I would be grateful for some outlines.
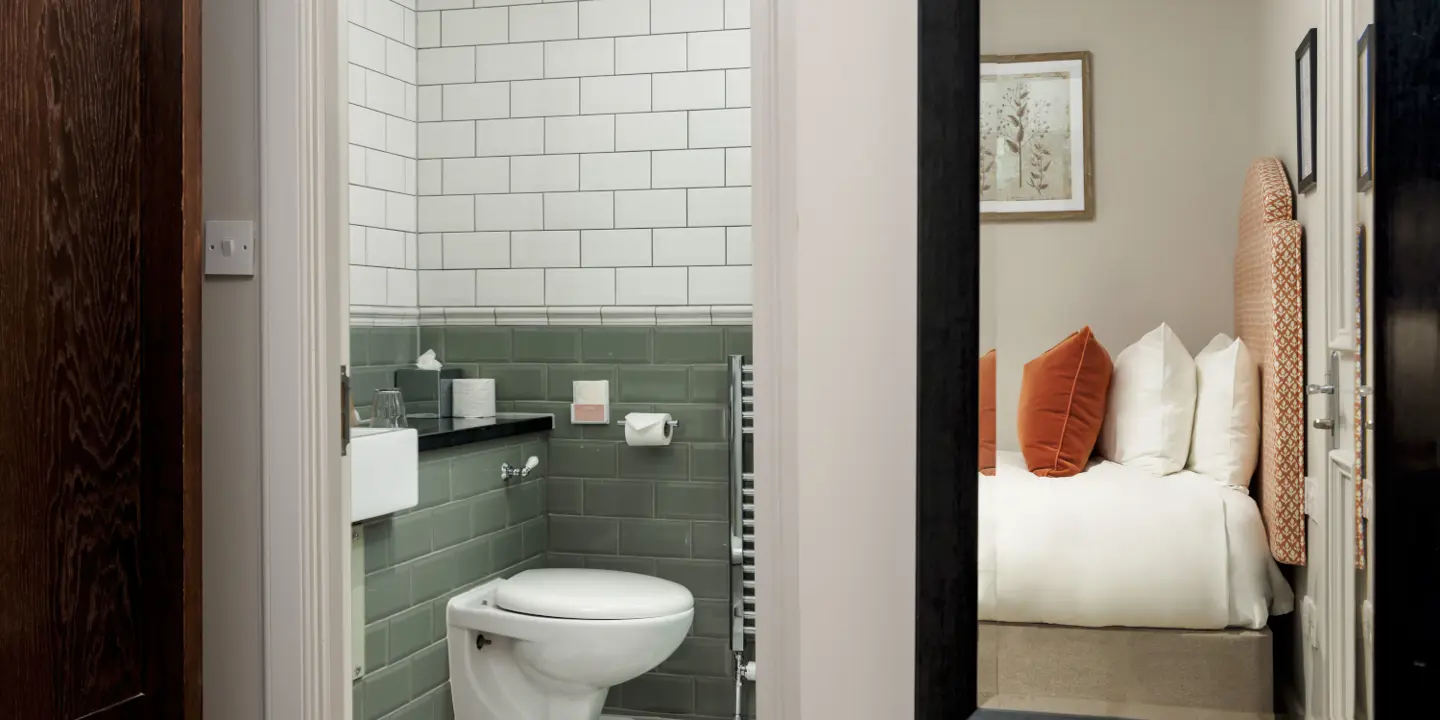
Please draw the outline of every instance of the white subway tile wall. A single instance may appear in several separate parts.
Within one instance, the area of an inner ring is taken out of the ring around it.
[[[421,183],[430,186],[417,162],[417,126],[419,97],[416,84],[420,68],[416,45],[419,28],[411,0],[352,0],[348,4],[349,78],[350,300],[353,305],[417,307],[421,242],[416,234],[419,222],[417,199]]]
[[[652,307],[750,304],[750,0],[416,0],[413,47],[404,46],[404,8],[388,0],[355,0],[401,19],[399,27],[377,28],[360,21],[352,31],[352,86],[376,97],[352,110],[353,167],[361,168],[353,212],[391,235],[352,235],[352,248],[364,249],[366,265],[418,272],[418,281],[383,294],[386,301],[407,297],[423,307]],[[388,158],[389,116],[417,123],[409,156]],[[409,189],[420,194],[416,218],[388,218],[407,206],[386,196]],[[379,295],[351,290],[353,303],[372,303]],[[385,276],[361,272],[354,282]]]

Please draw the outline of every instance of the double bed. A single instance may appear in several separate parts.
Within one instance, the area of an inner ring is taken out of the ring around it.
[[[1279,566],[1305,563],[1304,468],[1304,380],[1301,227],[1293,218],[1293,195],[1280,160],[1262,157],[1249,168],[1242,196],[1235,260],[1235,330],[1259,368],[1260,458],[1249,489],[1187,471],[1156,477],[1143,470],[1096,458],[1073,477],[1036,477],[1018,453],[997,452],[995,476],[980,475],[978,546],[981,705],[988,707],[1084,712],[1097,707],[1105,714],[1133,717],[1268,717],[1274,703],[1270,618],[1294,610],[1294,595]]]
[[[1244,489],[1228,486],[1206,476],[1184,471],[1158,478],[1140,469],[1096,459],[1078,476],[1063,478],[1038,477],[1028,472],[1019,453],[1000,452],[995,476],[980,476],[978,560],[979,620],[1093,627],[1113,626],[1184,629],[1265,628],[1270,616],[1290,612],[1294,596],[1268,550],[1259,508]]]

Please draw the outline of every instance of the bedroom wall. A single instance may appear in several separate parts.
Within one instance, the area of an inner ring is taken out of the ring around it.
[[[997,428],[1000,450],[1016,450],[1015,415],[1022,365],[1088,323],[1112,356],[1163,321],[1169,323],[1191,351],[1197,351],[1218,332],[1232,333],[1232,263],[1240,188],[1249,163],[1260,151],[1253,106],[1233,99],[1257,97],[1261,83],[1254,69],[1260,56],[1259,4],[1244,0],[1199,2],[1124,0],[982,0],[982,51],[991,55],[1087,50],[1093,52],[1093,105],[1096,215],[1093,221],[983,224],[982,334],[997,348],[999,362]]]
[[[1298,160],[1295,130],[1294,52],[1308,29],[1322,26],[1323,4],[1302,0],[1268,0],[1260,5],[1258,78],[1260,85],[1257,96],[1259,153],[1279,157],[1290,172],[1292,185]],[[1277,692],[1286,693],[1276,700],[1283,706],[1302,705],[1312,717],[1324,713],[1325,693],[1323,658],[1307,646],[1300,609],[1306,597],[1320,598],[1325,580],[1317,554],[1325,545],[1324,527],[1307,517],[1307,544],[1311,567],[1286,567],[1287,576],[1296,594],[1297,611],[1282,620],[1292,649],[1287,691],[1281,669],[1277,668]],[[1305,228],[1307,246],[1313,248],[1315,239],[1323,236],[1324,212],[1322,194],[1332,175],[1327,171],[1324,136],[1327,129],[1324,91],[1318,96],[1322,107],[1316,118],[1319,145],[1317,189],[1296,197],[1296,216]],[[1316,377],[1316,366],[1325,364],[1328,333],[1325,327],[1325,282],[1314,281],[1307,283],[1307,323],[1306,332],[1308,377]],[[1307,445],[1307,467],[1322,468],[1328,467],[1326,444],[1314,435]],[[1325,252],[1307,251],[1305,272],[1309,278],[1326,278]],[[1327,43],[1320,42],[1319,82],[1323,89],[1325,81],[1325,55]]]

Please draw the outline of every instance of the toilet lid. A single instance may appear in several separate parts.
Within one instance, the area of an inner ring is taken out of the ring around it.
[[[544,617],[596,620],[638,619],[661,617],[680,613],[693,608],[693,596],[685,587],[670,581],[634,573],[589,569],[539,569],[525,571],[500,584],[495,596],[496,605],[506,610]]]

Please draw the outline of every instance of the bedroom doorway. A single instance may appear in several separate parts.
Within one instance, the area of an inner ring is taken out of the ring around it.
[[[917,715],[970,708],[1161,718],[1180,710],[1205,716],[1369,718],[1418,699],[1434,668],[1431,635],[1399,627],[1400,617],[1418,617],[1432,591],[1427,573],[1375,572],[1376,547],[1388,547],[1384,568],[1433,562],[1429,508],[1437,462],[1437,256],[1431,249],[1440,164],[1424,129],[1440,121],[1417,65],[1435,39],[1431,30],[1387,37],[1385,27],[1440,28],[1438,11],[1397,2],[1144,4],[1125,0],[1072,4],[980,2],[977,19],[966,9],[922,7],[922,119],[952,111],[965,119],[958,141],[938,123],[921,122],[921,420],[948,419],[950,432],[977,426],[980,483],[951,490],[928,487],[927,442],[945,442],[957,457],[971,452],[966,440],[920,437]],[[1135,366],[1165,368],[1193,364],[1194,398],[1184,432],[1173,432],[1170,383],[1137,384]],[[974,674],[944,689],[927,686],[948,652],[974,647]],[[1179,491],[1188,478],[1205,502],[1182,503],[1168,517],[1148,492]],[[1251,99],[1228,109],[1196,101],[1194,88],[1221,88]],[[1110,502],[1080,488],[1115,486],[1150,481]],[[979,408],[975,421],[947,415],[938,403],[960,401]],[[976,86],[939,79],[955,68],[983,77]],[[982,198],[976,213],[943,202],[973,192]],[[1070,444],[1074,422],[1091,427],[1089,449]],[[951,168],[980,168],[977,186],[945,174]],[[957,369],[974,379],[941,383],[928,372]],[[1206,396],[1219,376],[1229,383],[1225,403]],[[953,248],[938,219],[975,245]],[[1126,584],[1124,574],[1148,560],[1157,568]],[[947,617],[954,632],[944,639],[926,635]],[[1207,520],[1195,508],[1212,501],[1224,509]],[[945,592],[975,580],[976,595]],[[1184,661],[1208,657],[1187,677]],[[1064,393],[1063,412],[1043,405]],[[1054,438],[1046,422],[1065,416]],[[1376,477],[1394,491],[1375,494]],[[1228,443],[1200,442],[1202,431]],[[1182,645],[1213,640],[1213,649]]]
[[[1301,21],[1243,0],[1180,3],[983,0],[980,4],[979,179],[980,242],[979,405],[981,416],[977,537],[977,705],[984,709],[1126,717],[1205,716],[1270,717],[1284,693],[1288,631],[1296,610],[1297,570],[1306,564],[1304,513],[1304,353],[1301,234],[1294,188],[1304,177],[1283,152],[1292,145],[1293,112],[1274,98],[1293,97],[1294,43],[1236,41],[1234,26],[1256,26],[1279,39]],[[1248,101],[1220,104],[1188,89],[1221,87]]]

